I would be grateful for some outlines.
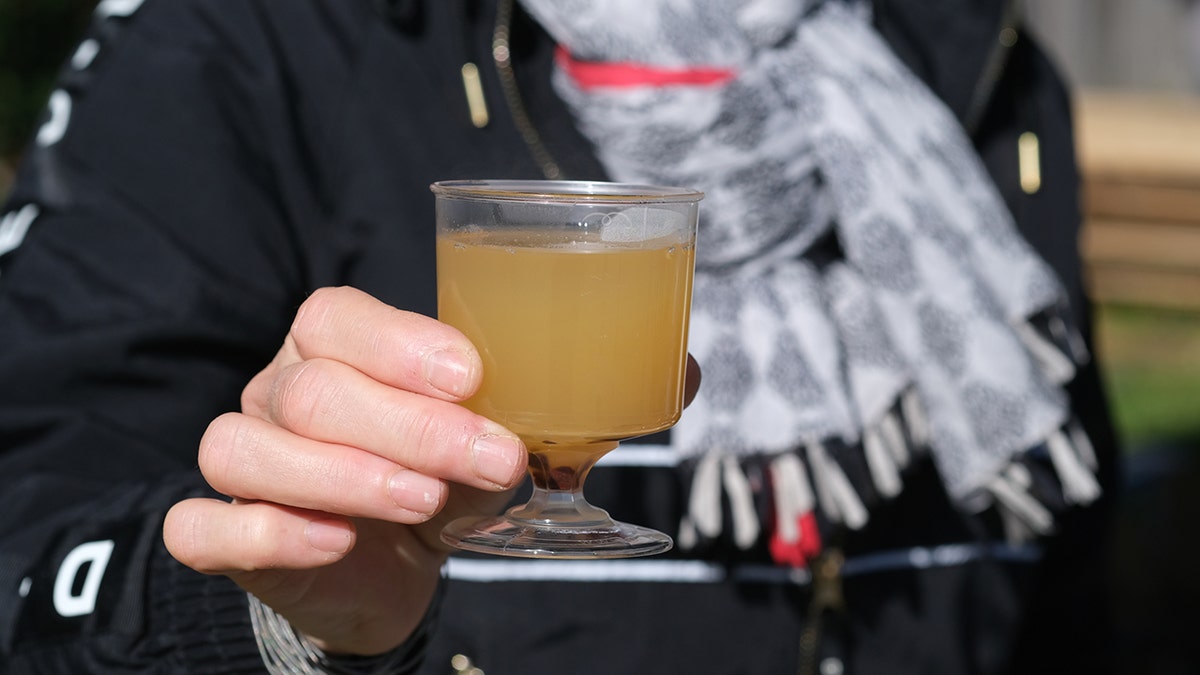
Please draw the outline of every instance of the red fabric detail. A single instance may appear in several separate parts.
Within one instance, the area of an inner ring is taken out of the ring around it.
[[[608,88],[665,87],[676,85],[714,85],[728,82],[737,75],[733,69],[699,67],[691,68],[663,68],[630,62],[595,62],[578,60],[571,56],[565,47],[559,46],[556,50],[556,58],[559,65],[565,72],[581,89]]]
[[[822,551],[822,544],[815,513],[810,511],[798,517],[797,522],[800,534],[798,540],[793,542],[786,542],[781,538],[778,527],[773,528],[769,543],[769,549],[772,559],[778,564],[799,568],[807,568],[809,560],[814,558]]]

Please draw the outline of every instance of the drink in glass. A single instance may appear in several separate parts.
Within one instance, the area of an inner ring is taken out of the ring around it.
[[[670,428],[679,418],[683,404],[688,318],[691,295],[698,193],[683,189],[562,181],[451,181],[433,185],[438,201],[438,318],[460,329],[479,349],[485,369],[481,390],[464,405],[518,433],[529,449],[533,494],[529,502],[490,519],[459,519],[442,532],[447,543],[470,550],[528,557],[624,557],[662,552],[671,546],[670,538],[659,532],[613,521],[604,510],[588,505],[581,492],[588,470],[620,441]]]

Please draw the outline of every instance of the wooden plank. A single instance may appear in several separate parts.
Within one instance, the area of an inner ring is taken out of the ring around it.
[[[1095,264],[1116,263],[1191,272],[1200,274],[1200,223],[1182,223],[1117,220],[1098,218],[1089,218],[1082,230],[1080,236],[1080,249],[1085,261]]]
[[[1130,183],[1087,176],[1082,187],[1082,208],[1089,217],[1141,220],[1161,220],[1188,223],[1200,229],[1200,186],[1188,187]],[[1200,155],[1200,146],[1195,149]]]
[[[1200,96],[1190,95],[1087,90],[1076,93],[1075,102],[1076,137],[1081,170],[1088,179],[1114,179],[1139,183],[1200,187]]]
[[[1191,272],[1165,271],[1160,269],[1131,267],[1111,264],[1090,264],[1085,269],[1085,278],[1090,296],[1098,303],[1138,305],[1177,310],[1200,311],[1200,273]]]

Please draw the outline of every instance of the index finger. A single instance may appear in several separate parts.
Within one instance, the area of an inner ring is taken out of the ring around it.
[[[459,401],[470,397],[479,387],[482,375],[482,363],[474,346],[457,329],[426,316],[394,308],[357,289],[346,287],[318,289],[301,305],[293,322],[288,338],[301,359],[326,358],[351,365],[373,379],[397,388],[446,400]]]

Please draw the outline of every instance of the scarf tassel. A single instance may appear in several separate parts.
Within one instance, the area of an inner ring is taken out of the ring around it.
[[[748,550],[765,541],[772,557],[779,564],[803,567],[822,550],[821,525],[860,529],[868,523],[871,502],[898,496],[903,487],[903,473],[928,439],[927,425],[914,392],[907,392],[896,406],[865,432],[861,443],[850,450],[861,454],[871,485],[856,486],[851,472],[842,466],[835,452],[820,442],[811,442],[794,451],[739,459],[718,449],[699,458],[691,468],[686,511],[681,520],[677,544],[686,550],[707,546],[727,536],[739,550]]]
[[[1046,467],[1031,460],[1014,462],[987,486],[987,492],[1002,519],[1008,540],[1014,544],[1054,533],[1054,513],[1074,507],[1088,506],[1099,498],[1103,492],[1096,474],[1098,466],[1094,449],[1083,430],[1075,420],[1060,429],[1056,430],[1043,445],[1050,466]],[[1055,479],[1050,488],[1036,478],[1038,471]]]
[[[869,427],[860,444],[851,449],[861,454],[870,485],[856,485],[833,451],[821,442],[811,442],[792,452],[738,459],[720,451],[707,454],[694,463],[686,511],[681,521],[678,544],[689,551],[728,538],[741,551],[764,543],[776,564],[803,568],[822,551],[822,528],[845,527],[856,531],[868,524],[871,504],[896,497],[903,490],[903,475],[927,440],[925,419],[915,395],[909,392],[877,423]],[[1006,539],[1015,545],[1055,532],[1055,513],[1069,507],[1089,505],[1101,495],[1095,451],[1081,427],[1074,421],[1055,431],[1037,454],[1047,460],[1040,464],[1026,456],[1018,457],[988,484],[985,491],[1002,522]]]

